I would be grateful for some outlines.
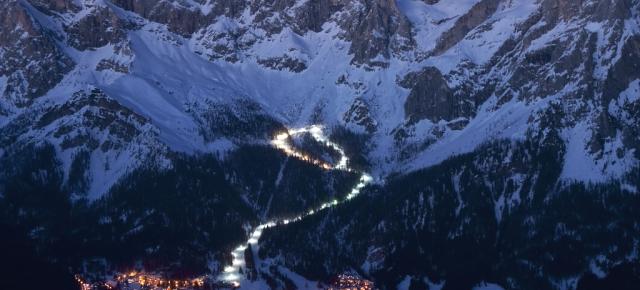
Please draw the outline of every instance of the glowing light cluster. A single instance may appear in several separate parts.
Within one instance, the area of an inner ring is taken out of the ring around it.
[[[117,275],[116,280],[119,283],[126,283],[145,287],[153,289],[195,289],[203,287],[205,284],[205,276],[188,279],[166,279],[156,274],[132,271],[128,273]]]
[[[118,285],[138,286],[145,289],[164,289],[169,290],[176,289],[202,289],[205,285],[206,276],[204,276],[188,279],[166,279],[158,274],[156,274],[132,271],[130,272],[117,274],[112,280],[90,283],[86,281],[79,275],[75,275],[76,282],[80,285],[82,290],[103,289],[119,289]]]
[[[305,128],[288,130],[288,131],[276,135],[274,139],[271,142],[273,146],[282,151],[289,156],[314,164],[326,170],[337,169],[341,170],[352,171],[347,165],[349,160],[344,151],[339,145],[328,140],[324,135],[322,131],[322,127],[318,125],[314,125]],[[319,159],[315,158],[297,150],[288,142],[290,137],[304,133],[308,133],[317,141],[328,147],[333,149],[339,153],[340,157],[339,161],[334,165],[328,163]]]
[[[347,289],[362,290],[370,290],[374,289],[374,284],[370,281],[362,278],[347,274],[342,274],[337,276],[335,280],[332,284],[327,290],[343,290]]]
[[[84,280],[80,275],[75,275],[75,278],[76,282],[80,285],[81,289],[82,290],[88,290],[92,289],[92,285]]]

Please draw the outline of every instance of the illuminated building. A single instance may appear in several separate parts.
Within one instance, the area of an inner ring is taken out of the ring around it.
[[[354,274],[348,274],[344,273],[346,274],[341,274],[336,277],[332,280],[331,284],[327,290],[370,290],[374,289],[374,283],[368,280],[362,278]]]
[[[206,276],[187,279],[166,279],[159,275],[133,271],[130,272],[116,275],[113,280],[109,280],[101,282],[90,283],[86,281],[80,276],[76,274],[76,280],[81,287],[81,290],[104,289],[147,289],[162,290],[166,289],[185,290],[204,289],[206,282]]]

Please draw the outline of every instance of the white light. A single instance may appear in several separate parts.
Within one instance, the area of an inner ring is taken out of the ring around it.
[[[224,279],[228,281],[237,281],[240,277],[238,275],[234,274],[230,274],[226,275]]]

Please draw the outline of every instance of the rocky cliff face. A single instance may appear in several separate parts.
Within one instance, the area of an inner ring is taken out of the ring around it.
[[[3,99],[0,104],[1,111],[5,111],[5,116],[14,106],[21,107],[30,105],[33,99],[40,97],[59,83],[64,76],[73,68],[73,62],[59,48],[52,37],[43,29],[42,24],[38,23],[25,7],[14,1],[5,1],[2,5],[2,22],[0,36],[0,40],[2,63],[0,70],[3,80],[2,85]]]
[[[467,117],[464,111],[466,110],[468,115],[471,110],[465,108],[464,103],[453,101],[454,97],[453,92],[439,70],[430,66],[422,71],[407,75],[402,85],[412,90],[405,103],[405,113],[408,119],[414,121],[418,121],[422,119],[428,119],[435,123],[441,120],[449,121],[461,117]]]
[[[634,72],[630,78],[620,76],[620,66],[633,67],[636,59],[630,47],[634,46],[636,25],[637,3],[620,1],[582,3],[562,1],[540,1],[538,8],[520,23],[515,24],[514,34],[496,47],[495,52],[481,65],[477,62],[463,63],[450,72],[443,74],[438,70],[425,70],[408,75],[401,84],[411,90],[405,104],[405,116],[411,120],[427,120],[436,123],[440,120],[448,121],[458,118],[472,119],[469,126],[473,126],[474,115],[483,111],[481,107],[490,104],[486,112],[499,112],[509,108],[512,103],[546,103],[526,121],[528,129],[551,125],[544,111],[555,110],[552,127],[570,134],[586,126],[590,128],[586,143],[579,145],[585,149],[585,155],[599,163],[609,164],[623,162],[617,156],[627,156],[637,150],[629,148],[626,154],[617,149],[604,149],[618,142],[626,143],[623,132],[634,129],[617,127],[609,109],[612,95],[620,97],[620,93],[634,86],[632,79],[637,79]],[[443,34],[433,51],[434,55],[447,55],[454,51],[464,52],[465,46],[499,28],[500,20],[496,17],[509,9],[509,4],[495,1],[479,1],[468,13],[456,20],[452,28]],[[610,92],[611,83],[620,80],[625,85],[619,84],[614,92]],[[634,60],[620,61],[628,57]],[[563,113],[558,113],[554,106]]]
[[[345,226],[341,243],[315,244],[308,254],[291,250],[292,260],[282,262],[310,277],[325,277],[329,270],[313,269],[300,257],[334,251],[341,253],[328,258],[327,266],[357,269],[393,289],[404,277],[419,284],[456,280],[460,270],[444,261],[456,253],[435,254],[426,249],[454,242],[456,250],[479,244],[494,256],[477,258],[479,265],[499,265],[485,273],[477,273],[476,281],[492,279],[514,289],[527,283],[526,274],[533,270],[543,276],[533,279],[543,288],[562,288],[561,284],[587,270],[590,261],[609,263],[599,268],[608,271],[638,246],[614,254],[606,252],[609,241],[595,242],[577,254],[590,257],[560,274],[550,261],[528,260],[529,268],[499,276],[503,269],[520,267],[505,249],[494,248],[502,233],[525,240],[527,233],[539,233],[537,245],[557,245],[549,229],[555,220],[544,218],[544,200],[552,204],[551,211],[559,212],[580,193],[615,204],[609,209],[597,204],[581,204],[581,222],[604,226],[586,217],[590,205],[601,210],[612,224],[631,220],[631,216],[612,212],[629,210],[624,205],[637,190],[637,170],[640,157],[640,3],[635,0],[467,0],[461,1],[413,0],[254,0],[84,0],[11,0],[0,3],[0,164],[12,165],[0,173],[0,195],[7,217],[17,218],[20,208],[12,208],[6,199],[37,211],[39,203],[19,199],[9,191],[35,194],[39,191],[56,191],[60,209],[107,198],[106,204],[126,205],[126,196],[143,188],[164,193],[162,202],[145,208],[144,203],[130,209],[137,218],[175,216],[162,206],[190,188],[184,171],[194,174],[203,168],[184,165],[215,160],[220,167],[201,176],[221,175],[216,184],[226,186],[220,200],[244,206],[230,220],[235,235],[225,242],[197,236],[198,243],[227,247],[242,236],[241,224],[290,213],[338,194],[351,177],[306,171],[313,180],[295,175],[300,167],[261,147],[283,127],[322,122],[345,144],[381,180],[393,176],[392,185],[377,188],[370,201],[354,201],[353,212],[367,213],[356,205],[391,206],[394,211],[365,218],[365,224]],[[433,267],[401,268],[402,251],[416,252]],[[276,232],[262,254],[273,259],[285,248]],[[160,175],[181,185],[172,193],[149,183]],[[428,177],[439,170],[448,173],[404,191],[400,184]],[[256,150],[265,170],[250,170],[252,159],[240,158]],[[122,233],[138,226],[134,218],[107,230]],[[556,230],[598,236],[603,233],[574,226]],[[356,241],[364,227],[374,228],[371,242]],[[610,197],[598,185],[575,188],[573,184],[605,184],[617,189]],[[348,214],[330,213],[316,223],[348,219]],[[302,201],[295,199],[303,184],[314,188]],[[310,222],[314,235],[330,235],[329,230]],[[310,235],[301,228],[290,233],[301,239]],[[578,244],[581,235],[557,235]],[[485,230],[497,239],[472,238]],[[214,217],[203,211],[194,213],[193,219]],[[209,259],[220,262],[230,258],[210,253]],[[199,196],[199,200],[217,207],[218,201]],[[540,251],[509,245],[514,252]],[[385,196],[405,192],[403,197],[392,201]],[[478,217],[487,222],[463,226]],[[633,227],[620,233],[631,236],[638,230]],[[440,207],[426,205],[440,197]],[[399,227],[398,232],[386,229],[388,223]],[[404,204],[421,204],[420,208],[407,208]],[[195,246],[198,256],[207,251]],[[50,172],[33,176],[29,171]],[[228,196],[242,193],[242,200]],[[439,207],[443,211],[424,216]],[[24,223],[32,231],[35,223]],[[114,219],[120,211],[107,214]],[[207,190],[196,186],[200,195]]]
[[[111,44],[116,44],[126,39],[126,30],[132,26],[124,20],[119,18],[115,12],[108,8],[103,7],[99,7],[64,29],[69,37],[68,41],[70,45],[79,50],[96,49]]]

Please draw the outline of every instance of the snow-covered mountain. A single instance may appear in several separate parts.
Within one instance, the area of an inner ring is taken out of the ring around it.
[[[272,132],[228,132],[221,123],[251,120],[256,115],[287,126],[319,122],[331,127],[339,126],[370,135],[368,156],[380,176],[396,171],[404,172],[434,165],[455,154],[468,152],[485,142],[497,138],[522,139],[526,130],[538,130],[549,121],[544,115],[554,109],[554,125],[569,146],[563,176],[569,179],[600,181],[621,176],[638,162],[633,105],[637,98],[638,3],[631,1],[452,1],[154,1],[97,1],[4,1],[2,35],[2,127],[12,127],[23,117],[38,118],[49,108],[73,101],[75,95],[96,89],[115,102],[145,119],[152,133],[135,141],[134,148],[103,150],[116,155],[131,154],[131,150],[207,152],[228,150],[238,143],[263,139]],[[70,131],[52,138],[51,131],[31,129],[29,133],[16,133],[13,144],[53,141],[68,173],[74,151],[53,139],[76,138],[80,132]],[[110,185],[95,180],[88,190],[97,197],[107,191]],[[96,168],[107,159],[95,147],[91,151],[91,167]],[[133,162],[112,169],[110,181],[137,165]],[[246,130],[265,131],[259,126]]]
[[[127,182],[144,188],[150,176],[185,175],[176,171],[190,161],[213,158],[217,174],[226,176],[218,182],[242,194],[242,198],[221,199],[248,207],[229,213],[234,223],[254,223],[269,216],[289,213],[271,209],[271,198],[280,191],[281,172],[288,161],[263,148],[274,134],[286,128],[320,123],[329,128],[362,166],[368,168],[378,180],[392,184],[380,192],[402,191],[393,185],[428,173],[429,168],[446,168],[452,176],[434,178],[432,182],[451,182],[455,187],[439,189],[457,199],[451,210],[464,213],[466,194],[486,185],[487,203],[498,222],[508,220],[511,210],[522,205],[533,220],[542,205],[537,202],[570,191],[572,184],[617,185],[628,195],[638,194],[640,138],[640,2],[636,0],[156,0],[5,0],[0,3],[0,160],[0,197],[10,196],[35,183],[50,184],[74,202],[127,204],[123,194],[137,190]],[[373,217],[367,223],[386,245],[363,244],[347,237],[344,246],[357,257],[349,266],[392,284],[403,275],[423,275],[410,269],[385,276],[362,264],[379,247],[389,251],[397,241],[389,241],[385,223],[413,221],[427,211],[424,188],[438,189],[430,182],[405,200],[374,199],[370,202],[396,206],[395,215]],[[323,190],[335,195],[351,181],[349,177],[311,171],[310,175],[331,182],[315,184],[300,209],[319,201]],[[250,158],[282,165],[260,171],[249,170]],[[286,182],[283,201],[290,202],[302,183]],[[286,264],[322,279],[324,273],[300,266],[295,258]],[[484,184],[459,184],[460,177],[484,176]],[[407,212],[402,202],[420,203],[416,216]],[[342,255],[326,263],[341,268]],[[31,176],[20,185],[14,182],[17,176]],[[474,211],[456,221],[473,220]],[[445,269],[435,276],[447,280]],[[147,216],[143,205],[139,210],[140,218]],[[279,255],[265,247],[264,255]],[[292,171],[287,177],[294,181],[298,176]],[[192,177],[198,169],[187,166]],[[611,265],[622,260],[610,257]],[[51,163],[41,168],[32,164]]]

